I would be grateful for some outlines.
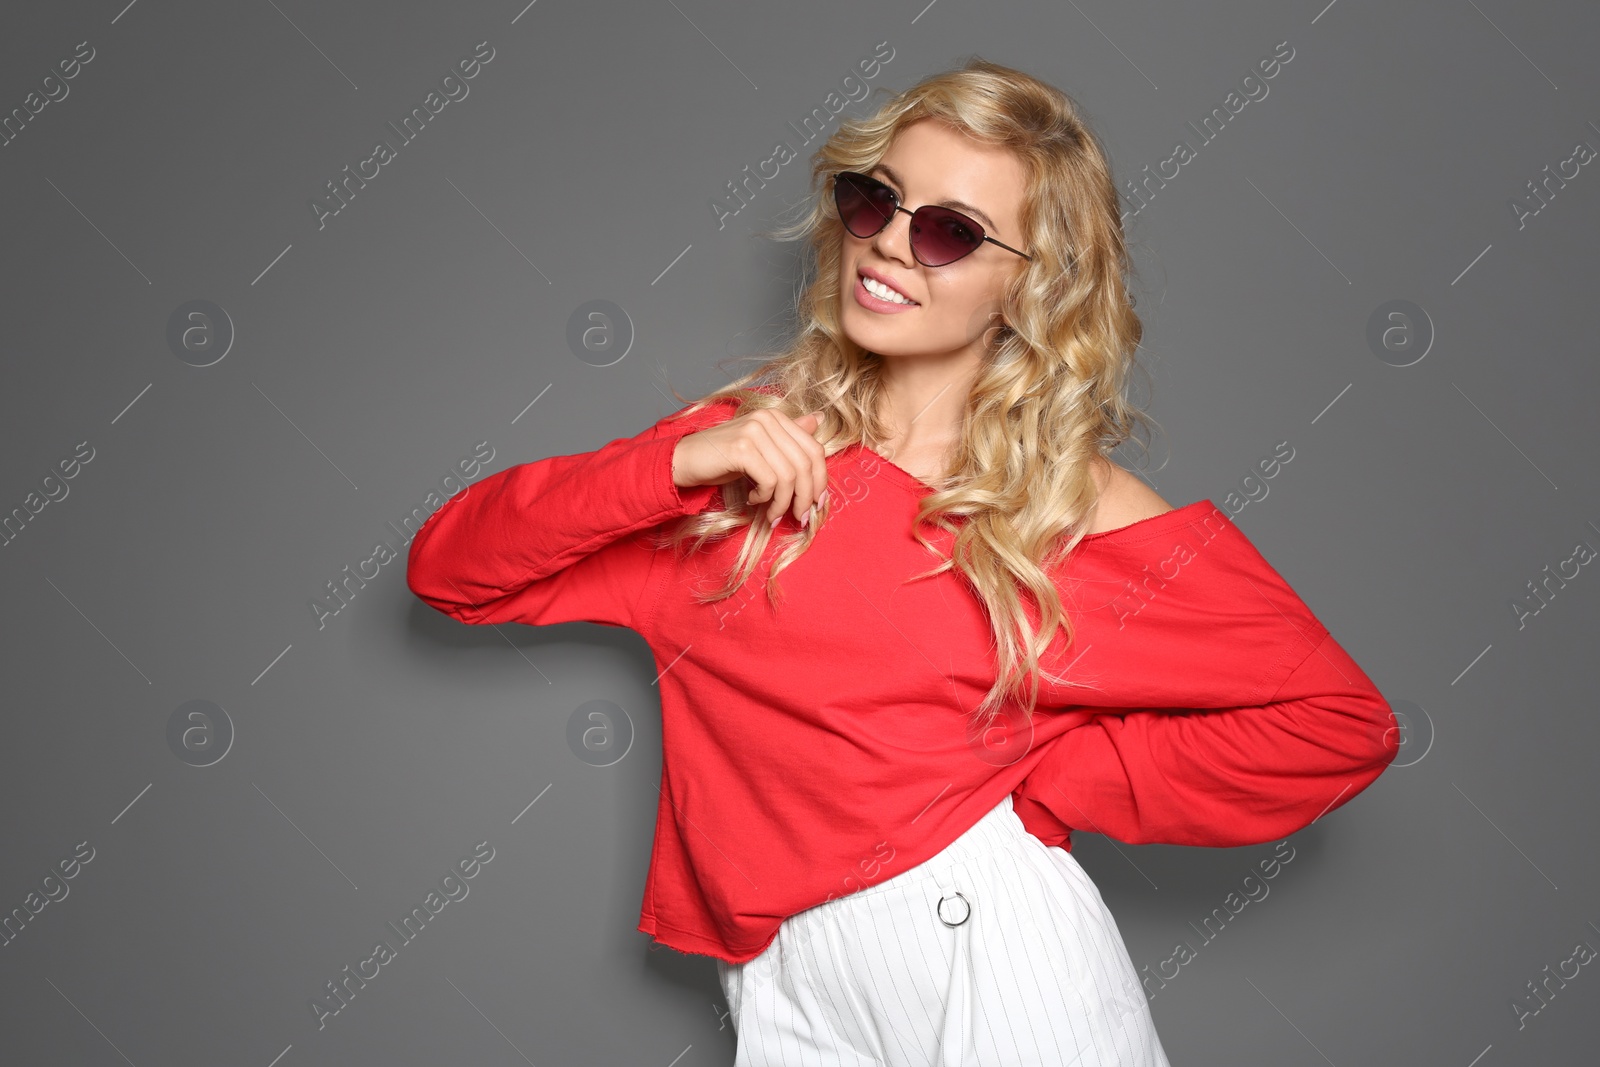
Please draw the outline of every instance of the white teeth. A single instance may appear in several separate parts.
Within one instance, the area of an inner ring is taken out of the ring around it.
[[[904,297],[889,287],[868,276],[862,275],[863,286],[875,296],[893,303],[908,305],[916,303]]]

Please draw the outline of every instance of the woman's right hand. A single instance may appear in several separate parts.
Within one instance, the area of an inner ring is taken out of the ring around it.
[[[768,523],[776,523],[785,510],[792,511],[797,521],[807,522],[810,510],[828,488],[824,451],[813,435],[821,421],[821,412],[812,412],[793,419],[773,409],[761,409],[680,438],[673,452],[672,473],[674,484],[680,488],[728,483],[743,475],[753,483],[748,499],[753,503],[770,502],[767,514]]]

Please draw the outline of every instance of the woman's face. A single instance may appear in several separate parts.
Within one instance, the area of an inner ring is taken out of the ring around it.
[[[943,267],[926,267],[914,258],[909,243],[911,217],[900,211],[874,238],[857,238],[843,230],[841,257],[841,328],[852,342],[883,357],[981,357],[985,331],[998,325],[999,300],[1005,283],[1028,264],[1022,257],[987,241],[971,254]],[[1025,192],[1025,174],[1021,162],[1006,149],[981,144],[937,120],[923,119],[899,131],[881,162],[867,173],[895,189],[900,205],[910,210],[929,204],[949,206],[979,221],[988,235],[1024,251],[1030,251],[1022,240],[1020,218]],[[867,292],[863,284],[864,273],[886,284],[914,303],[910,306],[887,303]]]

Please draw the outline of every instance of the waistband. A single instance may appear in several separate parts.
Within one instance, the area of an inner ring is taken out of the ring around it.
[[[1008,793],[976,823],[938,853],[919,864],[866,888],[836,899],[823,906],[846,903],[897,889],[930,877],[937,878],[956,865],[991,853],[997,849],[1012,847],[1028,835],[1020,817],[1013,812],[1012,794]]]

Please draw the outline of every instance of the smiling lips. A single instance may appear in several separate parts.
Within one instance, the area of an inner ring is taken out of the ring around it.
[[[863,270],[858,273],[857,301],[872,310],[907,309],[920,305],[868,271]]]

